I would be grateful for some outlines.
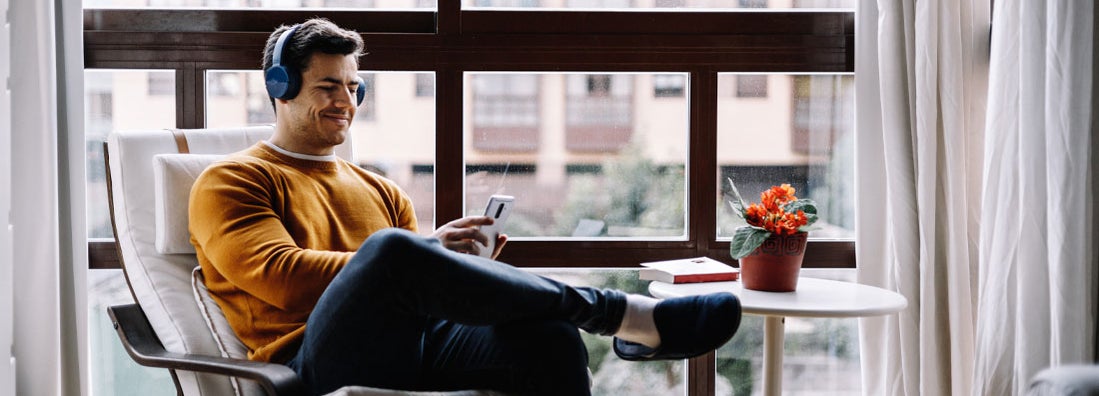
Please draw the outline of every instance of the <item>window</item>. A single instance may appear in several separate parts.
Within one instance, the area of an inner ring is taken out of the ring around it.
[[[566,76],[566,148],[573,152],[597,152],[606,151],[617,152],[628,145],[633,137],[634,121],[633,74],[595,74],[585,75],[576,74]]]
[[[99,69],[85,71],[85,108],[86,173],[88,201],[87,210],[88,238],[113,238],[113,231],[110,221],[110,212],[107,198],[106,171],[102,146],[111,130],[152,128],[158,129],[175,123],[175,72],[171,70],[120,70]],[[172,88],[168,93],[152,93],[152,81],[159,81],[162,85]]]
[[[777,1],[759,0],[608,0],[462,0],[462,6],[466,8],[537,8],[600,9],[719,9],[742,8],[765,9],[829,8],[836,9],[854,9],[857,0],[781,0]]]
[[[163,73],[151,73],[147,75],[147,90],[149,96],[154,96],[175,95],[175,80],[174,75]]]
[[[539,77],[533,74],[470,74],[467,80],[471,85],[473,99],[470,105],[472,107],[473,135],[470,142],[475,149],[490,152],[531,152],[538,148],[539,141],[538,137],[540,116]]]
[[[736,97],[743,98],[763,98],[767,97],[767,89],[768,75],[758,75],[746,74],[736,76]]]
[[[684,95],[685,83],[686,79],[684,75],[670,74],[658,74],[652,76],[654,95],[656,97],[681,97]]]
[[[85,0],[84,37],[88,87],[89,151],[111,128],[192,128],[273,123],[274,119],[257,60],[270,26],[300,21],[303,8],[363,34],[369,54],[360,59],[369,94],[351,130],[357,163],[392,178],[412,196],[422,230],[482,209],[488,194],[503,191],[521,200],[506,231],[514,237],[500,258],[522,267],[562,267],[547,271],[570,282],[645,291],[635,272],[638,262],[704,255],[728,261],[730,220],[722,202],[726,176],[744,181],[743,192],[762,184],[789,181],[820,202],[827,202],[827,234],[839,240],[811,240],[805,267],[855,267],[849,223],[850,149],[854,0],[766,1],[767,9],[739,9],[763,3],[722,0],[464,0],[459,3],[418,0],[147,0]],[[749,390],[756,365],[747,346],[719,353],[716,370],[700,370],[694,362],[623,366],[609,355],[605,338],[587,339],[596,386],[607,387],[611,375],[626,370],[631,382],[669,394],[694,394],[706,388],[723,395]],[[805,369],[803,389],[790,392],[831,390],[858,393],[858,385],[816,382],[832,370],[859,375],[849,322],[799,322],[806,334],[802,361],[787,354],[788,365]],[[89,224],[105,224],[105,196],[100,179],[89,175],[89,201],[103,210],[89,210]],[[750,342],[760,331],[748,322],[735,342]],[[173,91],[171,95],[150,95],[151,79]],[[595,390],[602,394],[633,394],[614,386]]]
[[[297,9],[302,8],[325,9],[367,9],[372,8],[383,9],[436,8],[436,0],[83,0],[84,8],[204,8],[235,9],[244,8],[271,9]]]
[[[364,98],[357,111],[355,117],[355,121],[372,121],[376,119],[379,105],[376,99],[376,85],[374,73],[359,73],[359,77],[362,78],[364,86]]]
[[[684,0],[684,11],[607,12],[588,8],[564,12],[568,0],[479,2],[487,7],[538,4],[539,9],[459,9],[451,2],[440,11],[412,9],[428,3],[416,0],[374,0],[374,5],[387,11],[343,9],[309,11],[363,33],[370,53],[361,59],[370,94],[355,124],[371,128],[361,140],[400,142],[408,123],[432,138],[399,161],[371,165],[389,172],[419,174],[430,168],[434,178],[425,219],[453,219],[466,213],[466,164],[535,164],[537,171],[532,184],[547,185],[612,172],[608,159],[624,157],[641,145],[656,174],[683,173],[685,208],[685,241],[643,241],[598,245],[551,239],[511,243],[503,258],[523,266],[634,266],[641,261],[670,256],[709,255],[727,260],[726,243],[714,223],[725,222],[714,209],[723,176],[753,169],[764,177],[787,178],[771,171],[784,170],[792,177],[850,177],[850,172],[830,173],[820,164],[843,159],[850,109],[845,83],[804,81],[766,72],[771,68],[805,70],[807,75],[851,72],[853,11],[736,11],[725,1]],[[168,122],[182,128],[271,123],[275,120],[256,63],[269,22],[296,21],[301,12],[259,9],[219,10],[227,2],[194,1],[190,10],[152,9],[137,3],[126,9],[92,8],[84,10],[86,66],[90,72],[122,67],[130,72],[172,64],[178,68],[165,71],[183,82],[167,84],[162,76],[153,79],[180,90],[171,96],[150,95],[146,101],[172,106],[172,110],[130,115],[130,110],[147,106],[123,106],[117,90],[88,101],[102,108],[108,100],[117,111],[112,122],[145,120],[162,129]],[[727,124],[765,136],[787,130],[783,143],[796,163],[747,151],[742,158],[725,159],[742,149],[725,148]],[[810,266],[853,266],[851,243],[812,242],[808,256],[832,261],[806,263]],[[850,1],[767,2],[769,7],[845,7]],[[750,108],[779,103],[789,117],[769,121]],[[236,0],[237,6],[290,6],[286,0]],[[565,247],[577,259],[557,260],[536,252]],[[814,255],[816,247],[841,249],[840,254]],[[652,7],[656,1],[630,1],[628,7]],[[601,259],[595,253],[611,248],[614,260]],[[294,6],[319,7],[320,1],[296,1]],[[640,213],[641,209],[619,202],[625,212]],[[599,172],[572,172],[568,169],[595,169]],[[760,39],[728,40],[749,35]],[[548,222],[552,208],[540,217]],[[390,124],[390,114],[402,117]],[[772,128],[755,127],[771,121]],[[692,164],[713,164],[702,169]]]
[[[433,74],[425,73],[418,73],[414,76],[416,77],[415,86],[415,97],[424,97],[433,98],[435,94],[434,88],[435,84],[435,79]]]
[[[649,81],[654,75],[635,73],[593,74],[561,73],[486,74],[477,73],[471,76],[473,90],[483,89],[483,83],[510,83],[505,86],[523,86],[534,90],[518,97],[546,98],[535,106],[547,111],[530,113],[531,124],[539,126],[538,134],[510,135],[508,144],[517,147],[532,147],[531,151],[489,151],[477,140],[484,139],[483,127],[475,121],[473,131],[467,134],[473,149],[466,151],[465,201],[467,214],[476,213],[492,193],[514,195],[519,203],[510,218],[507,233],[516,238],[647,239],[682,240],[686,238],[686,165],[688,138],[687,102],[683,97],[657,101],[644,90],[633,90],[637,81]],[[482,96],[474,94],[473,109],[475,119]],[[634,123],[647,126],[643,134],[634,132]],[[510,79],[487,78],[504,76]]]
[[[817,202],[821,220],[816,224],[821,228],[811,234],[819,238],[854,238],[854,207],[849,197],[853,195],[852,163],[854,102],[853,77],[849,74],[784,75],[778,74],[719,74],[719,81],[735,79],[738,83],[748,77],[754,80],[774,82],[771,96],[720,98],[718,105],[718,220],[717,225],[719,238],[730,238],[742,221],[731,213],[726,201],[729,190],[728,180],[732,179],[745,200],[757,203],[759,193],[780,181],[792,184],[800,198],[809,198]]]
[[[339,8],[375,8],[375,0],[324,0],[323,5],[324,7]]]
[[[212,75],[208,74],[207,79],[208,84],[207,87],[208,101],[210,97],[233,97],[240,96],[246,84],[241,75],[229,73],[221,73]]]

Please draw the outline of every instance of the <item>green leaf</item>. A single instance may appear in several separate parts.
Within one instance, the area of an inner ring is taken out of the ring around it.
[[[741,217],[744,218],[746,209],[748,205],[744,200],[733,182],[731,178],[726,178],[730,186],[732,195],[736,201],[730,201],[730,205],[732,205],[734,209],[739,212]]]
[[[730,254],[734,259],[739,259],[750,254],[764,242],[772,233],[762,228],[753,226],[739,227],[733,237],[730,247]]]
[[[745,210],[746,209],[742,207],[737,203],[732,201],[728,201],[728,203],[732,209],[732,210],[738,217],[742,219],[747,220]]]
[[[810,214],[817,215],[817,210],[815,202],[809,199],[799,199],[797,200],[788,202],[783,206],[783,210],[788,213],[796,213],[799,209],[808,215]]]
[[[799,200],[789,202],[783,205],[783,210],[788,213],[795,213],[799,210],[805,213],[807,219],[807,223],[805,227],[814,224],[819,219],[815,202],[809,199],[797,199]]]

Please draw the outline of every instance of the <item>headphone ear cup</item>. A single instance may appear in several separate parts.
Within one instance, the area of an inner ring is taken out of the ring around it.
[[[300,75],[294,70],[285,66],[278,65],[268,69],[265,74],[265,82],[267,91],[270,96],[279,99],[289,100],[295,98],[300,88],[301,84],[300,79]]]
[[[357,77],[358,82],[356,94],[357,103],[356,106],[361,106],[365,98],[366,91],[366,87],[365,80],[361,77]]]
[[[289,80],[289,74],[285,67],[277,65],[268,69],[265,73],[265,84],[269,96],[279,99],[284,99],[288,90]]]
[[[282,58],[284,54],[286,43],[301,25],[295,25],[283,32],[277,40],[273,49],[272,58],[273,65],[265,71],[265,83],[268,94],[274,98],[285,100],[293,99],[299,92],[301,85],[301,76],[298,70],[291,66],[282,65]]]
[[[299,93],[301,86],[301,75],[295,68],[284,66],[287,72],[288,80],[285,96],[281,99],[289,100],[295,98]]]

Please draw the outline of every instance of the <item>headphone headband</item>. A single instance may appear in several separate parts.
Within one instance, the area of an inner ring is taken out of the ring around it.
[[[296,97],[301,87],[301,74],[295,65],[283,65],[282,59],[291,38],[301,25],[297,24],[283,32],[277,40],[272,52],[272,64],[265,72],[265,82],[267,91],[270,96],[277,99],[289,100]],[[365,97],[365,82],[359,76],[356,97],[356,106],[361,105]]]
[[[272,66],[281,66],[281,59],[285,50],[286,43],[289,39],[296,31],[300,26],[300,24],[296,24],[282,33],[277,41],[273,50]]]

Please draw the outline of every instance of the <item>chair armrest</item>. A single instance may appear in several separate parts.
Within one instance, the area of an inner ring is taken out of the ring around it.
[[[238,377],[257,381],[269,395],[286,396],[306,395],[304,386],[295,372],[287,366],[277,364],[214,356],[178,353],[166,351],[151,327],[145,314],[137,304],[129,304],[107,307],[108,313],[126,351],[135,362],[144,366],[210,373]]]

